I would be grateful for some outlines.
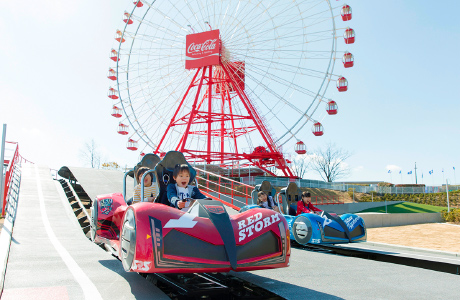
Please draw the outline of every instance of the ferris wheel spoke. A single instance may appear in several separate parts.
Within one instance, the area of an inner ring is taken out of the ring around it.
[[[265,65],[268,63],[272,64],[277,65],[279,66],[278,70],[282,70],[285,72],[293,72],[297,73],[300,71],[307,72],[305,73],[300,73],[303,75],[314,77],[322,78],[323,77],[318,77],[318,75],[326,75],[331,73],[316,70],[299,66],[292,65],[281,62],[274,60],[265,59],[260,57],[254,56],[247,56],[245,57],[250,58],[252,63],[254,63],[254,61],[260,61],[260,65]],[[294,70],[290,71],[290,69],[291,68]],[[312,74],[308,74],[311,72]]]
[[[284,18],[288,20],[285,23],[277,24],[277,29],[280,28],[287,27],[287,26],[292,24],[296,22],[291,20],[288,18]],[[251,36],[256,37],[259,35],[265,35],[268,33],[273,31],[273,29],[271,28],[265,28],[264,30],[256,33]],[[254,24],[252,28],[248,29],[251,30],[256,30],[258,26],[259,27],[266,24],[266,23],[270,21],[269,19],[265,20],[261,23],[257,24]],[[330,19],[330,17],[327,17],[326,20],[321,20],[320,22],[312,23],[305,27],[311,27],[320,23],[326,21]],[[300,30],[302,29],[297,29]]]
[[[280,84],[288,87],[289,88],[285,90],[291,89],[291,88],[305,95],[306,96],[315,97],[316,93],[312,91],[302,87],[279,76],[275,75],[275,73],[271,73],[267,75],[269,76],[269,78],[276,82],[280,83]],[[258,74],[262,74],[261,75],[265,73],[262,69],[256,68],[255,69],[259,71]]]

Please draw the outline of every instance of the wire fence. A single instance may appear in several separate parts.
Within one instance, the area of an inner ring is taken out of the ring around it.
[[[326,182],[317,180],[301,179],[296,179],[273,177],[268,177],[259,176],[255,177],[241,177],[240,181],[245,184],[250,185],[255,185],[260,184],[265,180],[270,182],[274,187],[286,187],[291,182],[295,182],[299,188],[314,188],[327,189],[346,192],[354,189],[354,192],[361,193],[369,193],[374,192],[378,194],[412,194],[435,193],[446,192],[446,186],[428,186],[406,187],[399,187],[395,186],[391,187],[385,187],[374,185],[365,186],[336,182]],[[460,190],[460,186],[456,185],[449,186],[449,191]]]

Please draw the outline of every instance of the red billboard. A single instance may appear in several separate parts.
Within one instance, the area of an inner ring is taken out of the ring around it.
[[[194,34],[186,35],[186,55],[185,68],[190,69],[219,64],[220,60],[220,47],[219,30],[208,31]]]

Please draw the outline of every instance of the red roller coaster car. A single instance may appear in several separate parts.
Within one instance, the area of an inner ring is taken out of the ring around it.
[[[121,260],[126,271],[145,273],[190,273],[244,271],[285,267],[289,266],[290,251],[289,232],[287,223],[282,215],[267,209],[253,209],[243,213],[230,216],[221,202],[213,200],[198,200],[185,212],[164,204],[143,202],[128,206],[121,193],[97,196],[92,208],[92,239],[97,243],[104,243]],[[160,185],[160,196],[169,182],[173,181],[171,173],[175,163],[185,162],[182,153],[173,151],[168,153],[152,172],[155,176],[154,184]],[[195,171],[191,167],[191,177],[194,177]]]

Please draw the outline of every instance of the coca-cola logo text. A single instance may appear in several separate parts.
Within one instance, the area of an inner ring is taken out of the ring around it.
[[[191,43],[188,48],[187,51],[187,53],[193,54],[194,53],[206,51],[210,50],[214,50],[216,46],[216,43],[217,39],[210,39],[200,44]]]

